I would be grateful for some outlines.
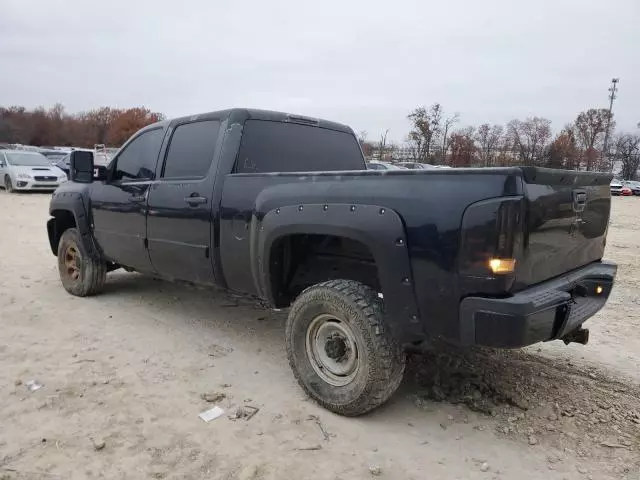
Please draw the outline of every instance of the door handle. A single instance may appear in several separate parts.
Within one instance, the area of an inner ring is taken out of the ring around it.
[[[146,199],[146,195],[142,195],[140,196],[133,196],[129,197],[129,201],[133,203],[140,203],[145,201]]]
[[[205,204],[207,203],[207,198],[205,197],[200,196],[196,193],[184,198],[184,201],[187,203],[191,206],[195,206]]]

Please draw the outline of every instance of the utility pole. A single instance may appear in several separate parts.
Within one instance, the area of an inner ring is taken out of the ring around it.
[[[601,153],[601,164],[605,154],[608,162],[608,167],[610,171],[613,169],[613,162],[610,162],[608,145],[610,132],[610,127],[612,115],[612,108],[615,97],[616,99],[617,85],[620,78],[613,78],[611,81],[611,87],[607,90],[610,92],[609,97],[610,102],[609,106],[607,122],[604,141],[603,149]]]

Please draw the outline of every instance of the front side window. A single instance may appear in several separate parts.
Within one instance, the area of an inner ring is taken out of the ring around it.
[[[295,172],[361,170],[365,167],[361,151],[356,138],[349,133],[318,127],[292,123],[257,120],[247,120],[244,125],[242,138],[234,173]]]
[[[176,127],[172,135],[167,151],[163,173],[163,178],[200,178],[206,175],[212,163],[218,135],[219,122],[214,120],[207,120],[198,122],[183,124]]]
[[[117,157],[112,180],[116,181],[121,180],[125,181],[130,180],[147,180],[155,178],[155,170],[158,154],[162,143],[164,131],[163,129],[155,129],[143,133],[137,137],[125,147]]]

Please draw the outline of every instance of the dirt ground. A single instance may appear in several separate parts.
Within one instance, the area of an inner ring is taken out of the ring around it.
[[[540,344],[523,351],[474,350],[462,352],[439,346],[434,352],[411,356],[405,382],[387,406],[361,418],[343,418],[325,411],[304,396],[288,367],[283,346],[284,313],[268,312],[253,302],[224,293],[167,283],[124,272],[110,273],[106,293],[94,298],[73,298],[62,289],[45,233],[49,195],[0,193],[0,479],[150,478],[155,479],[427,479],[640,479],[640,198],[614,198],[606,257],[619,263],[618,280],[607,307],[588,323],[592,333],[589,345]],[[225,394],[217,403],[226,413],[207,424],[197,414],[215,405],[202,398],[203,394]],[[250,418],[235,418],[238,408],[249,405],[260,409]],[[44,386],[33,392],[33,380]]]

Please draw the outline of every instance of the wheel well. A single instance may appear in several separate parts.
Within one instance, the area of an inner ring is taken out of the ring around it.
[[[56,210],[52,212],[53,218],[48,224],[48,231],[51,248],[54,254],[57,255],[58,244],[63,233],[66,229],[77,227],[74,215],[70,211],[64,210]]]
[[[338,279],[354,280],[381,291],[377,267],[371,251],[365,244],[347,237],[312,234],[296,234],[279,238],[271,248],[269,269],[271,288],[276,307],[286,307],[307,287],[327,280]]]

